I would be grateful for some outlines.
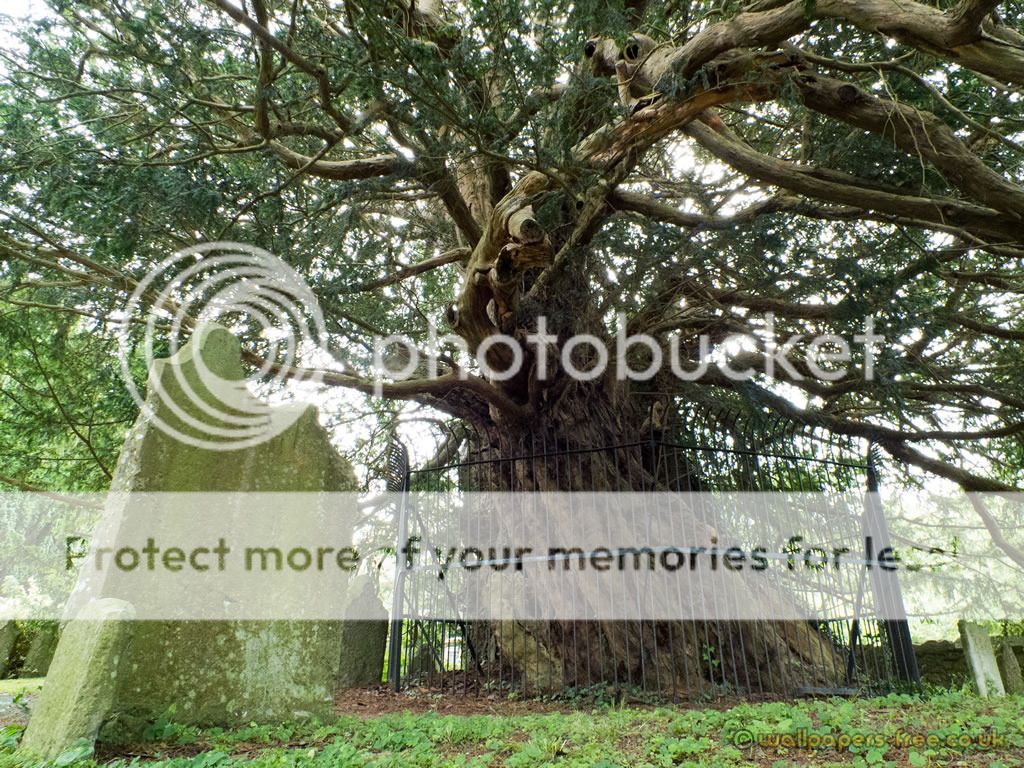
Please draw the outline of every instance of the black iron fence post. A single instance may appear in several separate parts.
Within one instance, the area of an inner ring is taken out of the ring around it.
[[[396,542],[396,566],[389,637],[388,664],[388,680],[396,692],[401,691],[401,664],[403,633],[404,599],[404,589],[407,567],[409,470],[407,449],[396,438],[392,438],[389,460],[389,471],[388,492],[400,494],[396,510],[397,537]]]
[[[880,562],[868,565],[876,613],[884,630],[891,655],[896,679],[920,686],[921,680],[911,634],[905,611],[902,592],[898,576],[895,571],[883,572]],[[867,492],[865,499],[863,526],[866,550],[876,559],[892,546],[879,493],[878,476],[873,458],[869,449],[867,472]]]

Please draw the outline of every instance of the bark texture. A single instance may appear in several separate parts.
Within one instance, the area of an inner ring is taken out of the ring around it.
[[[514,682],[537,694],[600,684],[635,686],[669,695],[692,697],[721,691],[792,692],[800,689],[839,687],[845,672],[845,660],[835,638],[822,628],[803,621],[504,621],[470,625],[471,643],[484,676]],[[460,471],[460,484],[465,490],[525,493],[562,492],[682,492],[702,489],[702,480],[696,468],[682,470],[659,457],[661,448],[648,442],[663,409],[647,413],[629,398],[614,402],[602,388],[582,387],[565,391],[544,427],[519,432],[484,424],[474,435],[466,466]],[[526,508],[529,519],[514,522],[518,530],[577,531],[599,529],[627,531],[638,522],[616,518],[613,509],[606,520],[582,520],[559,504],[541,501]],[[758,603],[778,606],[773,615],[794,615],[794,597],[751,582],[748,593],[730,595],[731,600],[755,599]],[[684,515],[672,523],[696,541],[713,541],[717,531],[709,521]],[[546,582],[542,573],[526,580],[532,599],[543,605],[549,590],[559,590],[557,573]],[[479,520],[472,520],[466,540],[510,540],[508,530],[481,532]],[[573,598],[597,607],[610,598],[604,593],[582,593]],[[673,540],[666,529],[664,542]]]

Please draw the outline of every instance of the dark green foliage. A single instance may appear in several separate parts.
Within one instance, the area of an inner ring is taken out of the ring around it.
[[[319,296],[334,349],[342,350],[356,371],[367,372],[373,334],[404,333],[425,345],[428,322],[440,326],[463,281],[457,263],[371,290],[366,284],[467,243],[438,194],[478,166],[488,170],[495,198],[529,170],[541,170],[557,181],[535,207],[557,249],[567,240],[597,172],[581,165],[573,150],[592,132],[624,118],[613,79],[593,76],[581,60],[584,41],[597,34],[621,42],[637,27],[663,45],[679,45],[708,25],[735,16],[747,3],[468,1],[430,25],[409,18],[394,1],[266,3],[275,39],[329,82],[326,103],[315,78],[277,48],[269,50],[216,6],[189,0],[114,3],[54,1],[41,19],[9,25],[15,43],[0,60],[0,294],[6,308],[0,322],[0,475],[49,488],[102,489],[135,410],[118,381],[109,320],[125,302],[125,285],[97,274],[97,265],[136,280],[176,249],[203,241],[233,240],[262,246],[293,265]],[[905,221],[895,223],[780,191],[716,162],[678,132],[648,151],[622,188],[719,222],[683,227],[628,213],[607,216],[588,244],[570,256],[562,285],[519,314],[526,319],[545,310],[560,328],[610,331],[613,311],[660,319],[661,333],[724,335],[737,325],[763,329],[763,313],[681,297],[684,285],[749,294],[796,306],[827,305],[825,318],[778,317],[778,334],[828,332],[851,338],[871,313],[887,339],[872,382],[802,395],[833,418],[907,431],[982,431],[1018,421],[1024,390],[1020,336],[1020,257]],[[984,163],[1015,185],[1022,182],[1020,94],[958,65],[841,20],[821,19],[789,42],[840,64],[817,64],[818,71],[855,83],[868,92],[934,114],[948,123]],[[961,197],[963,192],[934,166],[874,134],[804,108],[795,89],[784,84],[774,101],[723,107],[720,116],[752,149],[809,169],[843,173],[905,195]],[[983,474],[1018,484],[1024,451],[1019,434],[931,444],[938,457],[957,466],[966,448]],[[365,462],[405,406],[352,396],[333,401],[323,417],[333,426],[360,424],[374,436],[352,446]],[[392,173],[345,180],[326,178],[281,160],[275,144],[306,157],[338,162],[394,154]],[[706,71],[681,82],[668,76],[666,97],[687,95],[709,83]],[[1010,332],[997,338],[958,326],[961,314]],[[773,197],[782,208],[728,223],[737,212]],[[276,135],[259,136],[256,112],[264,106]],[[1020,2],[1000,3],[1003,19],[1019,18]],[[663,316],[685,300],[692,315]],[[259,81],[261,58],[268,57],[270,80]],[[775,383],[759,375],[755,385],[779,392]],[[708,388],[723,403],[737,395]],[[265,342],[249,335],[247,346],[258,351]]]

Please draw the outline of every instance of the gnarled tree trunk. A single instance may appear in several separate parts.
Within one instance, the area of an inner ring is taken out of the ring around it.
[[[476,667],[485,677],[509,681],[535,693],[603,684],[633,686],[670,695],[696,696],[718,691],[781,692],[838,685],[845,671],[845,660],[831,635],[806,621],[655,620],[635,621],[519,620],[509,617],[498,621],[472,623],[469,634]],[[526,493],[601,492],[619,493],[696,491],[704,487],[699,469],[666,458],[651,437],[657,433],[659,408],[649,409],[629,397],[614,400],[601,385],[573,385],[562,393],[544,422],[519,429],[487,422],[474,431],[466,464],[460,471],[460,486],[466,491]],[[559,503],[544,504],[543,500],[514,508],[528,518],[502,527],[502,520],[468,521],[467,541],[506,541],[509,530],[546,530],[556,540],[596,526],[624,533],[646,522],[626,519],[610,507],[607,519],[588,520]],[[758,602],[771,601],[780,616],[795,614],[795,598],[759,583],[749,585]],[[532,600],[564,605],[564,595],[552,596],[560,587],[557,572],[546,579],[527,578]],[[692,517],[673,521],[699,544],[714,540],[716,522]],[[608,599],[604,594],[583,592],[572,599],[597,602]],[[667,538],[648,542],[651,547],[679,545]],[[680,605],[681,616],[695,606]],[[485,530],[487,524],[506,530]],[[750,599],[736,594],[726,599]],[[493,595],[499,588],[482,588]]]

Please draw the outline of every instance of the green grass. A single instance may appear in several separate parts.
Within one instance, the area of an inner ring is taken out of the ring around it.
[[[25,679],[6,679],[0,680],[0,694],[4,694],[16,696],[22,693],[35,693],[41,688],[45,678],[29,678]]]
[[[936,766],[1024,766],[1024,697],[984,700],[957,693],[942,693],[926,699],[905,695],[863,700],[823,700],[741,705],[726,709],[628,709],[611,707],[567,714],[443,716],[432,714],[396,714],[364,719],[346,716],[333,723],[198,730],[160,721],[149,732],[157,742],[116,751],[103,747],[97,757],[71,753],[57,764],[90,767],[102,763],[120,766],[144,764],[153,768],[232,768],[245,765],[266,768],[429,768],[482,766],[621,768],[703,767],[878,766],[893,768]],[[901,733],[957,740],[994,734],[1004,742],[997,748],[893,745],[890,740]],[[808,750],[788,742],[802,738],[826,738],[842,736],[865,743],[845,749]],[[27,768],[31,763],[13,751],[17,733],[10,728],[0,742],[0,768]]]

